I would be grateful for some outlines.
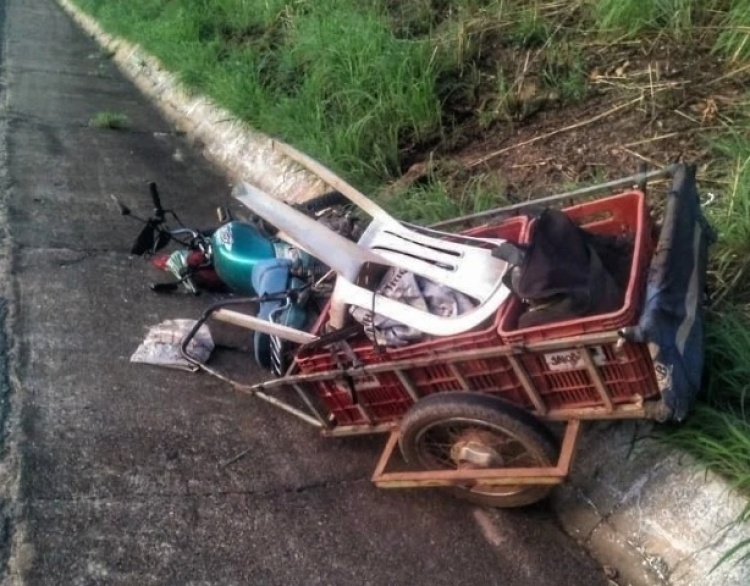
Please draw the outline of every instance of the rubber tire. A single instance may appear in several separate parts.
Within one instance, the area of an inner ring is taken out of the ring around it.
[[[293,208],[314,219],[317,213],[327,208],[340,205],[343,206],[351,203],[344,195],[333,190],[302,203],[292,205]],[[277,228],[262,218],[251,213],[250,219],[246,220],[255,225],[262,234],[268,238],[274,238],[278,232]]]
[[[294,204],[294,208],[312,217],[317,213],[330,207],[337,206],[350,205],[351,203],[344,195],[336,191],[332,191],[323,194],[299,204]]]
[[[407,463],[421,469],[436,469],[423,460],[420,451],[420,441],[423,433],[435,425],[455,419],[470,420],[483,423],[514,437],[535,459],[538,466],[553,466],[558,456],[558,441],[549,429],[530,413],[496,397],[480,393],[459,391],[439,393],[425,397],[414,404],[401,421],[399,447]],[[498,508],[510,508],[526,506],[544,499],[552,490],[551,486],[531,485],[511,494],[490,494],[477,492],[477,487],[449,487],[445,489],[457,497],[482,506]]]

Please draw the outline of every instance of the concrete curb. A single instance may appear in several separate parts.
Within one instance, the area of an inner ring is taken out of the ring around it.
[[[589,424],[586,428],[569,482],[557,491],[553,503],[559,518],[567,532],[581,540],[596,558],[620,570],[620,585],[645,586],[745,586],[750,583],[750,564],[725,563],[712,572],[712,568],[732,545],[750,539],[750,524],[738,525],[734,523],[748,502],[737,496],[721,478],[707,472],[689,456],[666,448],[647,437],[654,423],[630,421]]]
[[[633,437],[646,435],[650,424],[641,422],[587,424],[570,481],[556,492],[553,504],[565,530],[581,541],[600,562],[617,570],[619,575],[613,583],[622,586],[746,586],[750,583],[750,564],[739,565],[729,562],[710,572],[723,553],[734,544],[750,539],[750,526],[733,524],[748,503],[733,494],[727,484],[714,475],[707,474],[687,456],[665,450],[649,439],[633,443]],[[158,61],[133,44],[104,32],[95,21],[83,13],[68,0],[56,0],[76,22],[102,46],[111,52],[118,67],[175,125],[204,146],[206,156],[222,168],[234,179],[244,178],[287,201],[301,201],[325,191],[325,185],[274,149],[274,141],[243,124],[205,98],[188,94],[171,74],[163,69]]]

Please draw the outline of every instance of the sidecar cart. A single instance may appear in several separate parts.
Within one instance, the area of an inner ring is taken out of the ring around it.
[[[320,429],[325,436],[383,433],[388,436],[371,480],[379,487],[446,487],[465,499],[489,506],[516,507],[539,501],[568,476],[583,421],[602,419],[683,420],[700,386],[703,357],[702,306],[708,247],[713,235],[701,212],[693,167],[683,165],[450,221],[455,227],[479,220],[487,223],[457,234],[398,223],[360,193],[305,156],[291,150],[292,155],[374,218],[377,234],[369,229],[358,243],[340,241],[288,214],[283,205],[253,190],[240,193],[240,200],[335,270],[338,278],[330,302],[310,332],[295,330],[240,313],[224,302],[208,309],[193,332],[210,318],[265,332],[298,345],[286,376],[254,384],[241,383],[206,365],[199,366],[231,383],[236,389],[272,403]],[[624,287],[616,308],[535,325],[524,319],[527,303],[512,292],[503,276],[512,263],[496,249],[507,241],[532,251],[542,234],[542,217],[519,214],[528,206],[561,205],[564,216],[592,238],[628,242],[628,252],[615,271]],[[458,317],[436,317],[376,292],[371,278],[383,264],[420,274],[473,295],[475,307]],[[351,306],[412,326],[430,335],[421,341],[396,347],[381,345],[367,334],[367,326],[348,323]],[[657,177],[671,177],[672,185],[659,222],[653,222],[645,195],[646,182]],[[625,191],[593,200],[591,194],[625,187]],[[570,206],[572,200],[587,197],[586,201]],[[182,344],[185,353],[192,334]]]

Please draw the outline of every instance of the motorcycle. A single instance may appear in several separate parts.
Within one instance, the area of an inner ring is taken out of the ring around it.
[[[130,255],[150,258],[154,266],[173,275],[172,281],[152,283],[151,290],[160,293],[175,291],[182,286],[194,296],[203,290],[225,292],[244,297],[237,302],[258,302],[258,317],[272,323],[302,330],[315,318],[316,308],[310,301],[311,296],[319,296],[324,289],[328,268],[304,251],[286,240],[260,218],[252,218],[248,221],[235,220],[227,208],[218,208],[218,225],[204,231],[185,226],[174,210],[163,207],[156,183],[152,182],[148,186],[154,212],[146,218],[134,214],[131,209],[115,198],[121,214],[144,224],[130,250]],[[291,342],[257,330],[254,334],[254,354],[256,362],[280,376],[286,371]],[[345,199],[338,192],[330,192],[296,207],[314,217],[325,215],[336,218],[341,233],[356,231],[357,219],[347,211],[332,210]],[[177,248],[170,252],[164,250],[172,243]]]

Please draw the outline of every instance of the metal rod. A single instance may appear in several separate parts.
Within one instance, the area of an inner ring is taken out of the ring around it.
[[[400,436],[400,430],[397,428],[391,432],[384,448],[378,461],[375,469],[371,478],[372,482],[377,482],[377,479],[382,476],[396,446]]]
[[[464,469],[439,471],[399,472],[384,473],[372,480],[376,486],[383,488],[412,488],[465,485],[474,483],[492,486],[513,486],[517,485],[532,486],[561,484],[565,478],[556,467],[541,467],[537,468]]]
[[[294,384],[292,386],[313,416],[326,428],[330,428],[331,426],[313,403],[308,392],[304,389],[302,385]]]
[[[253,394],[260,399],[295,416],[317,428],[323,428],[325,427],[320,421],[297,408],[290,405],[283,401],[259,391],[255,391]]]
[[[223,309],[219,309],[214,312],[212,317],[217,320],[222,322],[286,339],[296,343],[302,344],[312,342],[318,339],[318,337],[307,332],[279,324],[275,324],[266,320],[231,310]]]
[[[369,435],[392,432],[394,428],[395,422],[380,424],[372,425],[349,425],[339,426],[320,432],[325,437],[346,437],[364,435]]]
[[[567,425],[565,430],[557,467],[560,473],[566,476],[568,475],[577,447],[581,429],[580,420],[570,420]]]
[[[526,345],[510,346],[501,346],[459,351],[400,361],[395,361],[316,373],[295,375],[291,377],[258,383],[250,388],[264,390],[297,382],[312,382],[338,379],[345,375],[358,377],[401,369],[427,366],[472,360],[484,359],[530,352],[541,352],[568,349],[572,346],[610,344],[615,343],[621,338],[616,331],[583,335],[562,339],[547,340]]]
[[[650,401],[643,404],[628,404],[616,405],[614,410],[610,412],[601,406],[595,407],[586,407],[566,408],[550,410],[545,415],[534,413],[539,419],[552,422],[568,422],[574,419],[583,421],[596,420],[656,419],[652,412],[662,403],[655,401]],[[390,432],[398,422],[394,418],[392,422],[374,425],[341,425],[328,430],[324,430],[321,434],[327,437],[370,435]]]
[[[644,173],[640,173],[604,183],[586,187],[563,193],[530,200],[481,212],[471,214],[431,224],[428,228],[442,228],[472,220],[487,218],[497,215],[516,211],[527,207],[551,203],[557,201],[590,194],[626,185],[642,184],[651,179],[670,176],[674,173],[677,165],[671,165],[663,169]]]
[[[466,379],[461,372],[456,363],[448,363],[447,365],[453,375],[459,383],[462,389],[467,391],[471,390],[469,385]]]

